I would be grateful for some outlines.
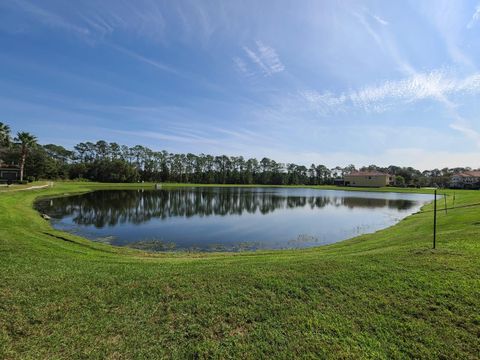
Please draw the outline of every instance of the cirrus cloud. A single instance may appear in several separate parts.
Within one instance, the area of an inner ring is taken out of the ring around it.
[[[250,66],[247,66],[247,62],[243,58],[237,57],[234,58],[234,63],[238,70],[246,75],[251,75],[255,73],[260,73],[266,76],[271,76],[277,73],[282,73],[285,69],[285,67],[281,61],[276,51],[273,47],[265,45],[262,41],[256,41],[255,43],[256,47],[252,48],[244,45],[243,49]],[[248,69],[252,68],[252,70]]]
[[[315,107],[323,114],[338,112],[339,107],[348,108],[359,108],[369,112],[381,112],[395,105],[415,102],[427,99],[438,100],[442,102],[448,102],[447,96],[452,96],[460,94],[476,94],[480,92],[480,73],[475,73],[463,78],[459,78],[442,70],[434,70],[434,71],[423,73],[417,73],[409,77],[399,80],[389,80],[379,84],[365,86],[359,89],[337,94],[330,92],[319,92],[315,90],[301,90],[299,94],[301,98]]]

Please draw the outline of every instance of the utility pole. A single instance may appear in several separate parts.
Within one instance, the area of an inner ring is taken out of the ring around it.
[[[434,215],[433,234],[433,249],[437,248],[436,247],[436,232],[437,214],[437,189],[435,189],[434,194]]]

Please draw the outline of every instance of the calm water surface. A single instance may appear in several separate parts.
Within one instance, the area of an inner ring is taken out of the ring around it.
[[[195,187],[166,190],[108,190],[96,191],[80,195],[41,200],[36,205],[38,210],[51,216],[54,228],[77,234],[96,241],[154,251],[175,250],[230,251],[262,249],[302,248],[337,242],[358,235],[372,232],[391,226],[403,218],[419,210],[422,205],[432,200],[432,196],[417,194],[357,192],[291,188],[265,188],[211,187],[199,188]]]

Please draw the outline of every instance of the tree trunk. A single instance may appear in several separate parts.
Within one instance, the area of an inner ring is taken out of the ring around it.
[[[24,167],[26,159],[26,151],[22,149],[22,151],[20,163],[20,181],[23,181],[24,173]]]

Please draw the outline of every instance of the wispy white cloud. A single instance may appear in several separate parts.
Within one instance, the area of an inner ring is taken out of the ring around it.
[[[367,32],[372,38],[379,46],[383,46],[383,43],[380,34],[375,30],[367,19],[367,17],[362,13],[357,12],[353,12],[352,14],[364,28]]]
[[[243,49],[251,61],[252,62],[258,66],[265,74],[270,75],[270,71],[269,70],[263,62],[257,53],[249,48],[245,46]]]
[[[475,94],[480,93],[480,73],[475,73],[469,76],[460,79],[442,70],[436,70],[425,73],[419,73],[401,80],[393,81],[386,81],[380,84],[372,85],[348,92],[335,95],[330,92],[318,92],[314,90],[300,91],[300,96],[306,101],[316,105],[321,112],[325,114],[338,111],[340,107],[351,107],[364,109],[365,111],[374,112],[383,111],[387,108],[402,104],[415,102],[427,99],[431,99],[439,101],[443,103],[452,105],[446,97],[449,95],[466,94]]]
[[[202,37],[201,38],[205,44],[211,37],[215,30],[214,22],[212,21],[211,16],[200,1],[194,1],[189,4],[191,8],[195,9],[195,18],[196,22],[201,30]]]
[[[280,60],[278,55],[275,49],[262,43],[261,41],[257,41],[256,43],[259,53],[260,57],[262,61],[266,65],[269,70],[271,74],[280,72],[284,71],[285,67]]]
[[[461,95],[472,95],[480,93],[480,73],[475,73],[463,78],[459,78],[442,70],[437,70],[426,73],[417,73],[404,79],[396,81],[387,81],[381,84],[368,86],[336,95],[330,92],[321,93],[313,90],[299,91],[300,98],[315,111],[320,115],[331,115],[358,109],[371,113],[381,113],[403,105],[410,104],[424,100],[433,100],[443,105],[452,121],[450,128],[461,133],[480,147],[480,133],[465,119],[459,113],[456,104],[449,98]]]
[[[480,147],[480,132],[472,128],[472,127],[468,122],[463,119],[457,119],[456,121],[450,124],[450,127],[455,130],[458,131],[464,135],[464,136],[473,141]]]
[[[144,138],[143,142],[149,139],[161,142],[153,147],[154,149],[167,148],[171,150],[178,148],[191,147],[192,151],[208,153],[215,155],[225,154],[235,156],[258,156],[258,154],[264,154],[274,146],[279,141],[274,141],[271,137],[261,135],[247,129],[236,128],[232,129],[217,127],[208,127],[206,132],[193,128],[188,128],[167,126],[165,130],[160,132],[153,129],[148,131],[144,130],[121,130],[109,128],[102,130],[109,133],[114,133],[124,135],[130,138]]]
[[[474,14],[473,14],[471,19],[467,25],[467,28],[471,29],[472,28],[473,28],[476,23],[480,20],[480,4],[478,4],[475,9],[475,10]]]
[[[181,73],[180,72],[173,68],[158,61],[144,56],[132,51],[120,46],[111,44],[108,44],[110,47],[131,57],[137,60],[150,65],[158,69],[163,71],[168,72],[179,75]]]
[[[281,61],[275,49],[271,47],[266,45],[260,41],[256,41],[256,48],[252,49],[246,46],[243,47],[243,49],[251,63],[257,66],[261,73],[266,76],[270,76],[277,73],[283,72],[285,69],[285,67]]]
[[[377,15],[372,15],[372,16],[376,21],[382,25],[385,25],[383,26],[389,25],[389,22]]]
[[[251,71],[249,70],[246,62],[242,59],[238,57],[234,57],[233,60],[234,65],[237,71],[248,77],[252,76],[253,75]]]
[[[398,71],[406,76],[411,76],[417,73],[411,64],[399,48],[396,40],[397,36],[388,28],[389,22],[379,16],[372,13],[366,8],[363,8],[361,12],[352,12],[351,14],[356,18],[363,29],[375,42],[379,48],[386,56],[390,57],[391,61],[395,64]]]
[[[320,114],[325,115],[338,112],[344,110],[344,106],[348,100],[348,96],[344,94],[336,95],[330,92],[326,92],[320,93],[314,90],[302,90],[299,94],[310,106]]]
[[[16,6],[32,17],[44,24],[56,28],[60,28],[74,33],[81,36],[89,36],[91,33],[87,27],[83,27],[73,23],[65,19],[65,18],[58,14],[25,0],[13,0],[9,6]]]
[[[476,69],[475,63],[466,50],[465,43],[463,40],[463,32],[465,29],[465,14],[464,3],[460,1],[440,0],[436,0],[434,7],[430,1],[419,1],[418,4],[427,20],[432,23],[444,41],[445,47],[451,58],[457,64],[463,66],[469,69]]]
[[[36,3],[26,0],[13,0],[10,6],[15,8],[28,14],[37,21],[45,25],[55,28],[61,28],[79,35],[88,43],[94,43],[101,40],[117,31],[128,31],[151,40],[159,41],[163,40],[166,25],[166,21],[160,8],[160,4],[154,1],[142,1],[135,5],[128,2],[113,2],[105,1],[98,3],[94,3],[84,2],[81,6],[64,8],[61,12],[53,12],[46,4]]]
[[[152,139],[159,140],[184,143],[211,144],[218,144],[218,140],[204,137],[187,135],[186,134],[178,135],[171,134],[154,131],[140,131],[118,130],[110,130],[110,131],[126,135]]]
[[[13,0],[10,5],[28,14],[40,23],[53,28],[60,28],[75,34],[84,41],[91,45],[100,43],[121,52],[130,57],[164,71],[172,73],[179,74],[177,70],[156,60],[144,56],[125,48],[112,43],[106,37],[118,30],[133,30],[136,34],[156,40],[162,39],[165,26],[165,20],[157,3],[153,1],[144,2],[139,6],[131,6],[127,2],[117,3],[113,6],[104,6],[103,2],[90,9],[86,4],[74,14],[62,14],[54,12],[44,7],[25,0]]]
[[[213,127],[209,130],[214,131],[219,133],[228,135],[236,139],[249,143],[256,142],[259,140],[264,144],[273,142],[274,141],[272,137],[264,135],[264,134],[253,131],[246,129],[236,129],[232,130],[223,128]]]

